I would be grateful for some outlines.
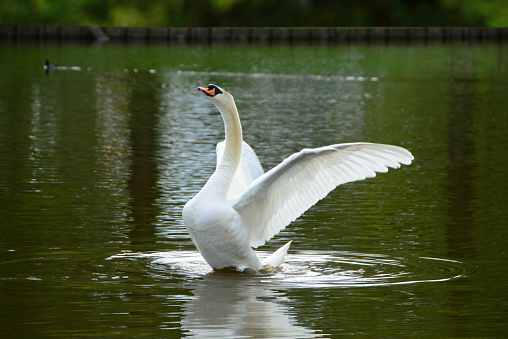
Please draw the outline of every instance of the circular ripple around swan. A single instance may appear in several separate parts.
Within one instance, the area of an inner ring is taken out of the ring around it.
[[[396,257],[390,257],[385,255],[344,252],[336,252],[332,254],[315,252],[304,252],[299,254],[287,255],[285,262],[276,273],[266,273],[252,274],[261,278],[265,282],[270,282],[298,288],[320,288],[333,287],[338,288],[375,286],[422,283],[445,281],[462,277],[472,274],[475,270],[461,262],[453,260],[427,257],[412,257],[408,258]],[[125,253],[114,257],[118,259],[122,257],[138,257],[150,258],[150,266],[160,274],[165,271],[172,274],[178,273],[191,278],[197,278],[213,272],[197,251],[178,251],[174,252],[161,252],[145,254]]]
[[[360,287],[445,281],[462,277],[472,272],[461,262],[445,259],[425,257],[417,257],[405,258],[380,255],[345,252],[332,254],[304,253],[297,255],[289,255],[286,259],[283,273],[280,277],[282,282],[298,287]]]

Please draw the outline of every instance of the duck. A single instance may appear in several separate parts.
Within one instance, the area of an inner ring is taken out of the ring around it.
[[[43,68],[46,72],[47,71],[54,69],[57,69],[58,67],[57,65],[51,64],[50,63],[48,60],[45,60]]]
[[[376,173],[386,173],[388,169],[410,164],[414,158],[410,151],[398,146],[365,142],[342,143],[310,149],[305,149],[291,155],[269,171],[265,173],[255,152],[243,139],[242,128],[238,111],[233,96],[221,87],[211,84],[206,87],[198,87],[198,91],[210,99],[218,110],[224,122],[225,140],[217,144],[216,151],[217,162],[215,170],[199,192],[183,206],[182,215],[185,226],[192,240],[204,259],[213,270],[258,271],[277,269],[283,262],[291,243],[288,242],[272,254],[262,260],[253,249],[263,245],[339,185],[376,176]]]
[[[47,74],[50,70],[59,70],[68,71],[66,70],[75,71],[80,71],[82,70],[81,67],[77,66],[60,66],[52,64],[46,58],[43,68]]]

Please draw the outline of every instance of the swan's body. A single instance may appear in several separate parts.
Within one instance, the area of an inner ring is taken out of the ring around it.
[[[281,264],[291,241],[261,262],[252,248],[265,243],[337,186],[344,183],[376,176],[376,172],[387,172],[387,167],[398,168],[402,164],[410,164],[413,157],[409,151],[397,146],[366,143],[337,144],[313,149],[305,149],[292,155],[268,172],[264,173],[255,152],[242,138],[242,129],[233,96],[213,84],[207,87],[197,89],[209,96],[220,112],[225,123],[226,139],[217,145],[217,165],[216,170],[198,194],[186,204],[183,210],[184,223],[193,241],[209,265],[215,269],[227,268],[260,270],[266,265],[276,267]]]

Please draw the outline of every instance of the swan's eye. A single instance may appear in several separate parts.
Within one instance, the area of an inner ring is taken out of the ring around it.
[[[211,96],[219,95],[217,94],[222,94],[223,92],[215,85],[210,84],[208,87],[208,90],[212,93],[214,94]]]

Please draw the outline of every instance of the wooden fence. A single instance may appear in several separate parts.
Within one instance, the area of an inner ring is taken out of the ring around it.
[[[143,41],[150,43],[162,43],[169,42],[192,43],[227,42],[236,43],[294,43],[316,43],[367,42],[451,41],[495,41],[508,40],[508,28],[398,28],[208,28],[152,27],[148,28],[138,27],[64,26],[8,25],[0,25],[0,40],[20,41],[25,40],[58,40],[113,41],[120,42]]]

